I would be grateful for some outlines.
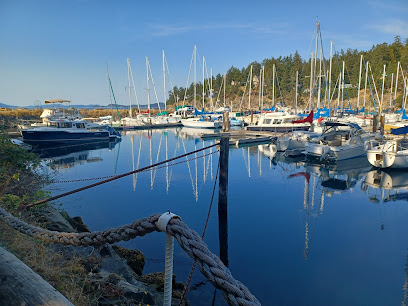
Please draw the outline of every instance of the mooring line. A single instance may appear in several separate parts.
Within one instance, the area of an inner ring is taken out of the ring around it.
[[[118,175],[108,179],[89,185],[70,191],[59,195],[40,200],[31,204],[25,205],[21,205],[19,209],[24,209],[39,205],[49,201],[52,201],[62,197],[76,193],[84,190],[89,189],[120,178],[136,173],[138,173],[169,162],[195,153],[200,152],[215,146],[219,145],[219,143],[215,143],[215,144],[184,154],[164,161],[135,170],[124,174]]]

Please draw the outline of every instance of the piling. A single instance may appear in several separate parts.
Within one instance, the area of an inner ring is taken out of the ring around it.
[[[218,210],[219,232],[220,254],[220,258],[224,265],[228,267],[229,263],[228,258],[228,219],[227,210],[228,188],[228,174],[229,152],[229,137],[222,137],[220,141],[220,164],[219,187]]]

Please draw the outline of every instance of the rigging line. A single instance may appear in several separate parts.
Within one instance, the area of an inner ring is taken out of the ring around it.
[[[63,197],[97,186],[123,177],[149,169],[166,163],[183,157],[187,157],[189,155],[194,154],[212,147],[219,145],[219,143],[215,143],[214,145],[211,145],[204,148],[198,149],[196,150],[164,161],[138,169],[137,170],[122,174],[106,180],[89,185],[55,196],[38,201],[31,204],[25,205],[21,205],[20,208],[29,208],[37,205]]]
[[[186,159],[189,172],[190,178],[192,185],[193,193],[195,196],[195,190],[194,181],[192,176],[191,169],[189,163],[188,159],[187,161],[187,156]],[[184,148],[184,152],[186,152],[185,144],[183,139],[182,138],[182,143]]]
[[[160,102],[159,101],[156,89],[154,80],[153,75],[151,70],[151,66],[149,61],[148,68],[149,70],[152,83],[154,92],[156,99],[156,101],[158,105],[159,111],[161,112]]]
[[[242,109],[242,105],[246,91],[247,85],[249,84],[250,74],[249,72],[246,83],[245,84],[244,92],[243,92],[240,104],[240,109]]]
[[[352,108],[351,105],[347,90],[345,87],[341,89],[346,93],[346,97],[348,101],[349,106],[350,110]],[[336,62],[337,62],[340,73],[341,76],[341,74],[342,68],[341,70],[338,57],[340,56],[338,56],[336,57]],[[342,75],[341,80],[343,82],[345,82]],[[338,54],[337,52],[334,53],[336,54],[337,53],[337,56]],[[335,48],[333,49],[336,51]]]
[[[214,183],[214,186],[211,199],[209,208],[205,224],[201,238],[204,239],[211,211],[215,192],[216,188],[216,185],[218,177],[220,166],[220,158],[219,158],[217,170]],[[190,285],[197,261],[195,259],[194,261],[190,271],[188,278],[181,297],[180,300],[179,306],[182,305],[183,302]]]

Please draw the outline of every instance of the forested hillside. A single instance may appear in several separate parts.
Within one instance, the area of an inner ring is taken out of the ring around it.
[[[264,59],[262,63],[252,62],[245,68],[239,69],[235,67],[231,67],[226,74],[226,86],[225,91],[227,104],[233,103],[234,108],[248,109],[248,86],[251,64],[253,71],[251,100],[254,109],[258,108],[259,95],[259,83],[257,83],[262,65],[265,67],[264,101],[267,107],[271,106],[273,82],[273,63],[276,67],[275,88],[275,103],[283,102],[290,107],[295,102],[296,70],[299,74],[298,103],[303,106],[309,101],[310,73],[310,59],[304,59],[296,52],[292,55]],[[333,92],[342,67],[342,62],[345,61],[345,84],[350,84],[344,97],[348,97],[353,101],[357,96],[357,88],[359,79],[360,59],[362,54],[365,62],[369,61],[372,71],[369,75],[369,82],[373,85],[372,76],[376,85],[377,90],[381,96],[383,66],[386,65],[385,93],[388,100],[392,77],[394,81],[393,92],[395,88],[395,84],[397,65],[399,61],[406,77],[408,69],[408,37],[403,43],[400,37],[396,36],[392,44],[385,43],[372,46],[371,50],[359,52],[355,49],[341,50],[333,55],[332,66],[332,81],[331,92]],[[194,83],[186,90],[182,87],[175,87],[170,91],[168,104],[172,105],[176,104],[177,96],[179,97],[178,105],[182,105],[184,98],[187,104],[193,104],[194,88]],[[212,86],[215,92],[213,96],[214,104],[218,97],[222,105],[224,99],[223,76],[219,74],[213,78]],[[403,80],[400,70],[398,81],[397,106],[401,106],[403,85]],[[202,104],[202,81],[197,86],[197,107],[200,108]],[[329,68],[329,55],[325,54],[325,65],[327,71]],[[207,94],[205,102],[206,108],[210,105],[207,89]],[[361,89],[364,89],[364,71],[362,75]],[[206,79],[204,88],[208,89],[210,81]],[[337,90],[332,98],[337,101]],[[326,94],[322,88],[322,98]],[[317,64],[317,72],[319,69],[319,58]],[[369,90],[366,95],[370,95]]]

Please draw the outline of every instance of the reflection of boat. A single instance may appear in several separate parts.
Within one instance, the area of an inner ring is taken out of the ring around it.
[[[94,150],[102,149],[106,148],[110,150],[113,149],[116,144],[115,142],[103,141],[90,144],[83,144],[64,146],[42,147],[35,148],[31,151],[40,155],[40,157],[48,160],[50,166],[57,168],[68,168],[74,166],[75,164],[82,163],[98,162],[103,160],[99,157],[94,157],[90,156],[90,152]]]
[[[100,130],[93,130],[86,128],[86,121],[60,119],[60,120],[47,121],[47,126],[43,127],[38,127],[30,129],[21,130],[24,142],[31,144],[41,145],[60,144],[84,143],[106,141],[120,139],[120,134],[112,128],[110,127]]]
[[[189,138],[199,138],[204,134],[208,135],[209,134],[217,134],[221,131],[216,129],[194,128],[188,127],[187,127],[183,127],[180,129],[176,131],[178,132],[176,132],[178,135],[179,136],[186,139]]]
[[[310,142],[306,143],[305,149],[305,153],[307,157],[320,159],[320,161],[337,161],[355,158],[361,156],[365,156],[365,144],[369,139],[370,135],[362,130],[361,127],[356,124],[352,123],[326,122],[324,128],[322,135],[311,140]]]
[[[408,139],[402,138],[399,139],[389,140],[383,144],[376,146],[371,149],[367,150],[367,157],[369,162],[374,166],[378,168],[390,168],[397,169],[408,168]]]
[[[384,202],[402,200],[408,201],[408,173],[404,171],[392,170],[383,171],[379,170],[373,170],[366,174],[365,180],[362,184],[361,188],[368,193],[370,188],[381,191],[381,197]],[[370,200],[375,199],[379,201],[376,194],[370,196]],[[387,191],[387,194],[384,192]]]
[[[316,174],[320,177],[321,181],[321,186],[325,189],[336,191],[343,191],[351,188],[355,186],[358,181],[362,178],[371,170],[372,166],[370,165],[365,157],[360,157],[349,160],[345,160],[341,161],[335,164],[319,164],[307,163],[305,166],[307,172]]]

